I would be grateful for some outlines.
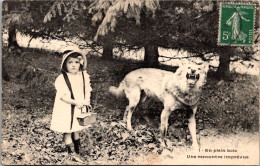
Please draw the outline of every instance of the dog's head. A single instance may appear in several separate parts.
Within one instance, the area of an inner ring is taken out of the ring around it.
[[[181,79],[185,79],[189,87],[192,88],[198,84],[202,85],[204,82],[206,78],[206,76],[208,69],[208,64],[202,64],[190,63],[186,63],[188,64],[184,64],[179,67],[176,73],[181,76]]]

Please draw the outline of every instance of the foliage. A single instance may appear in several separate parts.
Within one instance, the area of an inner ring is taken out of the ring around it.
[[[71,1],[57,1],[57,2],[53,0],[49,1],[14,1],[12,5],[16,7],[9,11],[3,13],[3,24],[5,28],[15,24],[17,30],[22,33],[31,37],[31,39],[39,37],[41,38],[54,39],[65,40],[69,39],[71,40],[75,38],[85,41],[90,40],[93,36],[94,33],[91,27],[86,25],[90,24],[91,21],[87,13],[83,10],[85,6],[83,5],[88,5],[89,1],[80,1],[81,3],[79,5],[74,3]],[[85,43],[84,47],[88,46],[89,43]],[[45,22],[50,19],[52,21]],[[71,13],[65,13],[67,12],[73,12]]]
[[[7,72],[10,77],[10,80],[15,82],[19,84],[24,84],[24,90],[22,87],[17,94],[15,94],[16,97],[24,100],[28,97],[30,102],[26,104],[36,104],[40,107],[46,108],[50,108],[52,105],[46,105],[46,102],[50,102],[54,99],[55,95],[55,90],[53,85],[55,78],[58,74],[59,69],[52,67],[58,65],[57,62],[58,57],[54,56],[52,58],[48,63],[41,63],[45,61],[45,56],[51,53],[47,51],[38,50],[36,49],[32,51],[24,52],[19,56],[8,53],[8,49],[3,49],[4,58],[2,63],[5,63],[5,67],[7,68]],[[21,102],[16,103],[16,102],[9,101],[14,104],[15,103],[18,105],[14,107],[23,107]],[[48,96],[48,97],[40,99],[43,96]],[[28,89],[33,90],[28,92]],[[34,96],[30,95],[34,94]]]
[[[32,21],[32,20],[31,16],[26,13],[25,6],[26,4],[21,1],[17,1],[17,3],[13,2],[10,2],[4,1],[3,4],[5,10],[3,12],[3,19],[2,17],[3,28],[7,28],[14,25],[20,25],[24,23],[28,23]]]
[[[117,18],[124,16],[128,19],[134,18],[133,19],[135,20],[135,24],[140,27],[141,21],[141,11],[145,9],[146,9],[146,12],[152,12],[152,16],[154,19],[156,10],[160,8],[159,1],[157,0],[142,0],[138,1],[128,0],[124,1],[116,0],[118,1],[111,0],[113,1],[109,1],[99,0],[101,1],[96,1],[90,5],[89,10],[90,13],[93,13],[92,22],[93,20],[94,24],[99,21],[103,22],[100,24],[95,37],[94,40],[96,41],[98,40],[98,36],[102,36],[106,35],[110,31],[114,32],[118,22]],[[105,17],[102,17],[104,13]]]
[[[89,19],[87,23],[93,25],[87,30],[91,30],[96,35],[79,35],[82,36],[89,36],[89,39],[105,43],[112,42],[114,46],[117,46],[131,49],[135,49],[143,47],[148,44],[151,45],[153,44],[165,48],[183,49],[195,54],[195,56],[200,57],[204,60],[207,60],[204,54],[212,53],[215,55],[221,54],[227,50],[233,53],[232,55],[245,54],[247,55],[247,59],[251,59],[253,54],[256,52],[253,47],[246,50],[241,47],[233,48],[227,47],[221,48],[217,45],[218,27],[218,10],[219,3],[225,1],[208,1],[204,0],[196,1],[168,1],[146,0],[137,1],[127,0],[123,1],[119,0],[103,1],[105,0],[99,0],[95,1],[90,1],[85,6],[81,1],[67,2],[70,6],[69,10],[64,7],[64,13],[63,20],[82,20]],[[55,16],[56,10],[61,14],[61,5],[65,5],[63,1],[56,1],[46,15],[44,21],[49,20]],[[75,14],[75,13],[85,12],[85,16]],[[82,23],[78,23],[79,27]],[[100,38],[105,36],[106,38]],[[105,39],[109,38],[109,41]],[[75,30],[79,33],[80,31]]]
[[[187,1],[169,1],[147,0],[134,1],[132,0],[111,0],[107,1],[103,0],[93,0],[87,1],[77,0],[75,1],[54,0],[46,2],[42,1],[17,1],[15,9],[3,14],[3,21],[5,28],[13,24],[18,25],[18,30],[29,35],[33,38],[39,37],[50,38],[50,37],[64,40],[76,38],[86,42],[80,46],[95,48],[99,44],[103,45],[110,42],[111,47],[121,47],[129,49],[139,49],[143,47],[153,45],[157,47],[180,49],[186,50],[205,60],[208,60],[205,55],[212,52],[214,56],[219,55],[227,57],[226,53],[240,58],[235,58],[232,60],[249,60],[254,58],[252,55],[256,53],[255,47],[244,48],[242,47],[220,47],[217,45],[218,19],[218,10],[219,3],[224,1],[208,1],[204,0],[196,1],[191,0]],[[257,45],[259,36],[258,32],[256,32],[255,38],[255,45]],[[256,23],[256,29],[258,29],[258,16],[257,14]],[[247,56],[236,56],[244,53]]]
[[[258,92],[259,88],[257,82],[258,79],[245,75],[234,74],[235,79],[234,82],[218,82],[214,79],[210,80],[208,78],[208,82],[204,89],[204,92],[201,100],[201,114],[198,112],[199,117],[202,113],[206,117],[209,122],[214,121],[213,126],[222,132],[226,132],[230,131],[235,132],[239,130],[252,131],[256,131],[259,129],[259,125],[254,125],[259,121],[258,112],[259,105]]]

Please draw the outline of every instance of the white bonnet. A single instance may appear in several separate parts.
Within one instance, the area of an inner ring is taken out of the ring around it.
[[[84,66],[87,64],[87,60],[86,57],[82,52],[78,51],[71,51],[63,55],[62,62],[61,61],[61,66],[60,66],[62,70],[62,68],[64,63],[68,56],[74,53],[77,53],[81,55],[82,56],[77,57],[80,59],[80,64]]]

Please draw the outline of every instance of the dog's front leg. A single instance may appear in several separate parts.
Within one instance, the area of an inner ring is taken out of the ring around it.
[[[161,124],[160,128],[161,138],[161,142],[162,146],[167,146],[166,141],[167,132],[168,126],[168,120],[171,112],[169,107],[165,107],[162,112],[161,115]]]
[[[127,118],[129,110],[129,106],[127,106],[125,112],[124,111],[123,122],[126,123],[127,122]]]
[[[197,110],[197,106],[194,106],[192,109],[193,112],[190,118],[189,119],[188,128],[189,128],[192,139],[192,147],[194,150],[198,150],[199,148],[196,136],[196,126],[195,115]]]

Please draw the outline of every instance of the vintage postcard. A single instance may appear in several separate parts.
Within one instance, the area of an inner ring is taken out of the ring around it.
[[[159,0],[48,0],[16,1],[1,1],[2,42],[1,85],[2,89],[1,122],[1,164],[6,165],[259,165],[259,68],[260,52],[259,1],[193,0],[184,1],[178,0],[167,1]]]

